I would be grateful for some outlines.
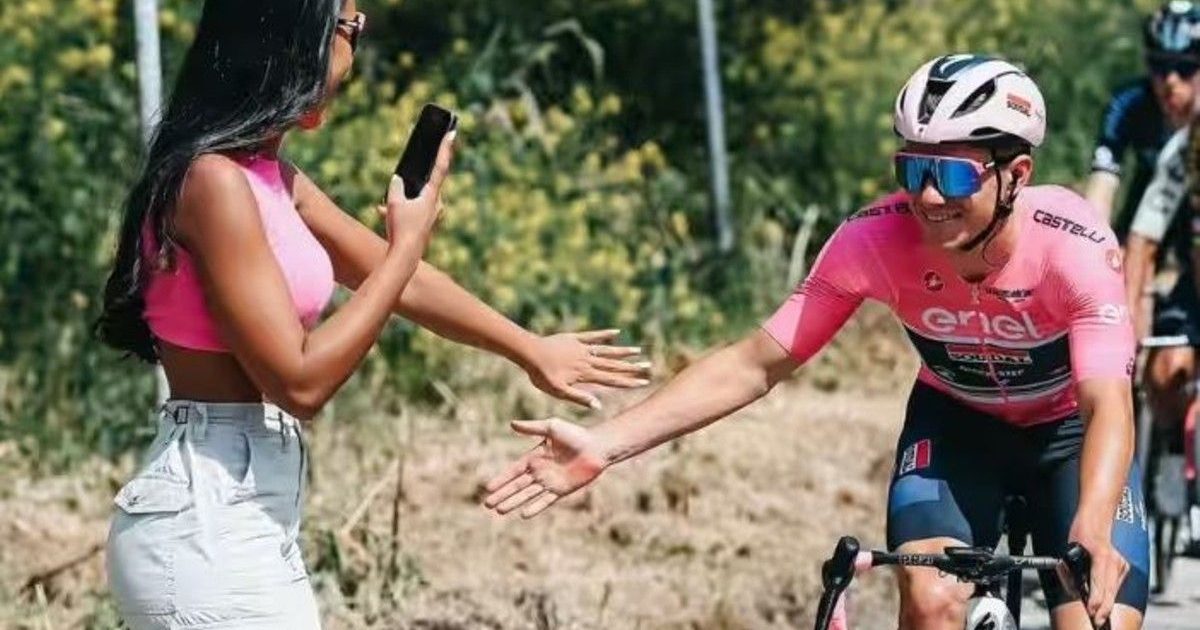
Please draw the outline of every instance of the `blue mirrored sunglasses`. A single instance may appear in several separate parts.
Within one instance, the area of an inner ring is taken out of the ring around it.
[[[897,152],[894,157],[895,176],[899,184],[910,193],[919,193],[930,179],[941,196],[949,198],[957,198],[968,197],[979,191],[982,185],[983,173],[996,162],[990,162],[983,164],[970,159]]]

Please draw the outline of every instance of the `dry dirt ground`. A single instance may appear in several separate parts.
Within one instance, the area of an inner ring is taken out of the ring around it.
[[[532,521],[494,518],[477,505],[481,482],[528,445],[505,429],[503,408],[538,415],[565,410],[546,403],[525,383],[515,383],[503,394],[457,396],[445,386],[441,408],[392,414],[341,401],[310,432],[314,462],[305,530],[306,553],[327,628],[686,628],[693,629],[810,627],[818,589],[818,566],[840,534],[854,534],[869,544],[882,544],[885,488],[904,399],[916,365],[892,324],[879,312],[867,310],[815,364],[766,399],[708,429],[610,471],[589,493]],[[95,461],[68,475],[32,478],[12,453],[0,455],[0,628],[118,627],[104,585],[102,552],[88,553],[103,540],[112,495],[133,468],[132,458],[115,464]],[[886,574],[859,583],[852,605],[859,628],[886,628],[894,614],[891,577]],[[607,399],[609,411],[627,405],[640,395]]]

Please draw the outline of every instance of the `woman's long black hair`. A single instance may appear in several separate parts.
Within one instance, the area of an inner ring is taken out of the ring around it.
[[[142,288],[146,277],[142,248],[142,226],[148,221],[160,247],[154,260],[172,265],[175,242],[172,236],[171,217],[185,174],[194,159],[204,153],[256,150],[295,124],[300,118],[320,105],[326,89],[332,39],[342,0],[206,0],[192,46],[187,53],[168,104],[152,140],[145,163],[126,200],[115,262],[105,287],[102,312],[95,324],[95,335],[106,344],[153,363],[158,353],[143,314]]]

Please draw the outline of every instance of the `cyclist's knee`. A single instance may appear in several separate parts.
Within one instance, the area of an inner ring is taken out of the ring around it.
[[[924,567],[906,567],[900,570],[900,629],[905,630],[921,630],[945,628],[961,629],[965,615],[965,605],[971,593],[971,586],[962,584],[952,577],[942,575],[935,569]],[[946,546],[963,544],[947,539],[926,540],[903,544],[897,551],[901,553],[941,553]]]
[[[1191,348],[1167,348],[1158,351],[1150,358],[1149,375],[1149,384],[1154,388],[1161,391],[1177,387],[1193,375],[1195,368],[1195,354]]]

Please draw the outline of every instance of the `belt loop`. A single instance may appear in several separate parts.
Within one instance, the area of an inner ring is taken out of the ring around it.
[[[289,438],[288,433],[289,425],[285,419],[285,415],[281,409],[276,408],[275,411],[278,424],[278,428],[281,438],[282,451],[287,452],[289,448]]]
[[[196,403],[188,405],[186,417],[187,431],[190,433],[193,440],[201,442],[205,440],[208,421],[208,407],[203,403]],[[193,407],[195,410],[194,418],[192,412]]]

